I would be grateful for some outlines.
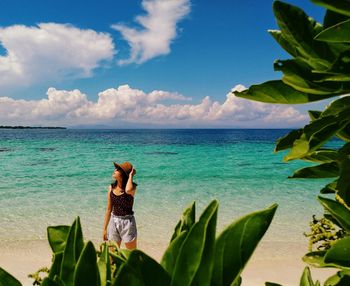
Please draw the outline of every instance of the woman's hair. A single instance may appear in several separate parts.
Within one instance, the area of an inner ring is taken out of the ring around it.
[[[122,174],[122,178],[121,187],[124,191],[125,190],[128,179],[128,177],[123,171],[119,172]],[[118,186],[118,182],[116,179],[111,185],[112,189],[116,188]]]

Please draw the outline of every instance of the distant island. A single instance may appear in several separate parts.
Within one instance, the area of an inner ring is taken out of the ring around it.
[[[68,129],[65,127],[44,127],[28,126],[0,126],[0,129]]]

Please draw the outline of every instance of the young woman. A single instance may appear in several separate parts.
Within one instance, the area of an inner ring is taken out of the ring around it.
[[[107,206],[104,223],[103,232],[103,240],[111,240],[116,242],[119,247],[122,241],[123,241],[127,249],[135,249],[137,246],[137,233],[136,222],[134,217],[133,206],[134,198],[137,184],[133,182],[133,176],[137,173],[130,162],[125,162],[121,164],[114,163],[115,169],[112,175],[112,177],[115,181],[109,186],[107,200]]]

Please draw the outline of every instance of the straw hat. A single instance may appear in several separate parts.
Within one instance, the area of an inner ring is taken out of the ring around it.
[[[129,162],[125,162],[121,164],[119,164],[115,162],[113,162],[114,165],[116,169],[119,169],[123,170],[126,175],[129,175],[132,169],[133,169],[133,165]],[[136,174],[136,169],[134,169],[134,174]]]

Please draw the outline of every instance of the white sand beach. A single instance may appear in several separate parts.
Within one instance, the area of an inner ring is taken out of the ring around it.
[[[306,265],[300,259],[305,251],[306,246],[299,243],[290,243],[278,242],[274,243],[268,242],[262,242],[258,247],[245,269],[243,273],[243,286],[263,286],[266,281],[279,283],[285,286],[294,286],[299,285],[299,280],[303,270]],[[50,266],[51,262],[51,251],[46,240],[34,240],[30,241],[9,241],[0,243],[0,266],[13,275],[22,282],[23,286],[28,286],[32,285],[32,280],[27,277],[28,273],[32,273],[44,266]],[[159,261],[166,245],[148,244],[140,242],[139,248],[154,258]],[[333,269],[319,269],[311,268],[313,279],[320,279],[322,283],[328,277],[337,271]],[[95,246],[98,246],[98,242],[94,242]]]

